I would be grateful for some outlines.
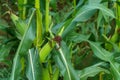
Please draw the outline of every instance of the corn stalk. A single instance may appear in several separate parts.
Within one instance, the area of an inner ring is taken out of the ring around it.
[[[36,27],[37,25],[36,32],[36,46],[39,47],[40,47],[40,45],[42,42],[42,15],[40,11],[40,0],[35,0],[35,4],[36,12]]]

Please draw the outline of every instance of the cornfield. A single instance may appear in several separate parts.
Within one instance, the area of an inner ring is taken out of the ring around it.
[[[120,80],[120,0],[0,0],[0,80]]]

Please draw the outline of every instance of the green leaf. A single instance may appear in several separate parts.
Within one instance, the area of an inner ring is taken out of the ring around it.
[[[42,80],[42,70],[39,60],[39,55],[37,50],[35,49],[29,49],[28,58],[27,69],[26,74],[28,79],[31,80]]]
[[[98,3],[98,4],[103,0],[88,0],[89,2],[89,4]]]
[[[87,20],[95,13],[95,9],[89,9],[85,7],[84,7],[78,11],[75,17],[76,18],[72,18],[74,19],[70,22],[69,23],[68,27],[67,25],[66,28],[63,33],[62,36],[64,37],[71,31],[75,29],[77,22],[83,22]]]
[[[99,4],[92,3],[94,4],[87,5],[83,7],[83,8],[79,10],[76,16],[73,20],[74,21],[85,21],[89,19],[93,14],[94,13],[96,13],[92,10],[95,10],[100,9],[98,10],[103,11],[101,12],[107,16],[111,16],[109,17],[115,18],[115,17],[112,11],[104,6],[105,5]]]
[[[55,50],[53,50],[54,56],[55,54],[54,59],[55,63],[57,64],[60,71],[62,75],[64,75],[66,70],[64,67],[65,67],[64,64],[61,59],[59,53]]]
[[[87,8],[92,9],[100,9],[98,10],[103,11],[101,12],[107,16],[114,18],[115,18],[115,16],[112,10],[108,9],[108,8],[101,4],[97,4],[93,3],[93,4],[86,6]]]
[[[96,11],[97,10],[103,11],[102,12],[103,14],[107,16],[111,16],[109,17],[115,18],[115,17],[112,11],[109,9],[105,7],[101,4],[97,4],[93,3],[95,4],[86,5],[84,6],[79,10],[78,11],[74,18],[73,19],[69,24],[64,31],[62,36],[65,37],[70,31],[74,30],[74,29],[76,26],[77,22],[84,22],[88,20],[92,15],[93,17],[93,15]]]
[[[24,22],[26,21],[21,20],[19,17],[12,13],[11,12],[11,16],[10,14],[12,20],[15,25],[16,30],[20,35],[21,38],[24,34],[24,33],[28,27],[26,23]]]
[[[113,75],[115,80],[119,80],[120,78],[120,71],[117,70],[119,70],[119,66],[120,66],[117,62],[114,61],[115,55],[117,53],[113,53],[108,51],[101,47],[101,43],[97,42],[93,42],[88,40],[88,39],[84,37],[81,37],[78,35],[74,36],[71,36],[70,40],[76,42],[74,43],[78,43],[82,41],[87,41],[90,45],[92,50],[96,57],[97,57],[102,60],[106,62],[109,62],[110,64],[110,71]],[[116,49],[114,49],[118,52],[119,51],[117,46],[112,44]]]
[[[107,62],[111,61],[112,58],[112,54],[104,49],[100,46],[100,43],[95,42],[97,43],[89,41],[91,47],[95,55],[99,58],[105,61],[109,61]]]
[[[79,34],[77,33],[72,33],[72,34],[68,36],[68,40],[70,40],[74,42],[76,42],[87,41],[89,39],[90,35]]]
[[[17,80],[19,75],[21,71],[21,67],[19,66],[21,66],[20,62],[21,56],[25,56],[26,55],[28,50],[31,46],[35,37],[35,27],[32,25],[28,24],[28,28],[25,33],[20,43],[16,53],[14,59],[13,65],[12,72],[10,80]],[[28,21],[31,22],[31,19]],[[33,16],[32,14],[31,17]]]
[[[111,74],[112,74],[114,79],[117,80],[119,80],[120,78],[120,71],[119,70],[120,64],[112,61],[111,63],[110,61],[111,67]]]
[[[12,47],[15,43],[13,42],[11,42],[5,45],[0,46],[0,62],[5,61],[3,60],[7,60],[6,59],[9,55],[10,51]]]
[[[101,62],[101,63],[94,64],[93,66],[90,66],[79,71],[78,72],[79,76],[81,80],[87,80],[88,77],[93,77],[101,72],[109,73],[109,71],[100,67],[99,66],[103,64],[105,64]]]
[[[120,78],[120,72],[118,71],[119,69],[118,65],[119,67],[120,65],[119,64],[113,61],[113,56],[112,55],[114,54],[107,51],[101,47],[100,48],[100,44],[99,43],[95,43],[90,41],[89,42],[94,53],[97,57],[101,59],[110,63],[110,65],[111,71],[113,75],[115,80],[119,80]]]
[[[53,75],[53,80],[58,80],[59,76],[59,69],[57,67]]]
[[[74,21],[79,22],[84,22],[88,20],[92,15],[93,17],[93,14],[97,11],[95,9],[87,8],[89,7],[85,6],[81,8],[77,13],[74,19],[73,18],[73,23]]]
[[[65,79],[66,80],[79,80],[79,78],[74,69],[70,61],[70,53],[68,48],[65,42],[62,41],[61,44],[60,49],[57,51],[59,51],[59,55],[55,55],[60,58],[56,59],[61,62],[56,62],[59,63],[57,64],[61,66],[59,67],[63,69],[61,70],[60,71],[64,77]],[[62,68],[64,65],[65,69]],[[60,65],[60,63],[61,63],[61,64]],[[63,72],[63,70],[64,70],[64,71]]]

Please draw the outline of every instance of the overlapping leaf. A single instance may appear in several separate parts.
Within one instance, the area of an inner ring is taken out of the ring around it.
[[[12,72],[10,80],[17,80],[19,75],[21,71],[21,64],[20,60],[21,62],[21,57],[27,54],[28,49],[30,48],[32,44],[35,37],[35,27],[32,25],[28,24],[28,29],[26,30],[24,35],[20,43],[16,53],[15,56],[13,64]],[[33,17],[34,12],[33,10],[33,14],[30,16]],[[32,17],[31,19],[30,17],[30,23],[31,21]]]
[[[115,18],[115,17],[112,11],[109,9],[105,7],[101,4],[89,4],[91,5],[86,5],[81,8],[77,13],[75,17],[74,19],[73,17],[73,19],[70,23],[66,28],[64,32],[63,33],[63,38],[65,36],[76,27],[77,22],[82,22],[87,21],[92,15],[93,17],[93,13],[94,15],[97,9],[98,10],[103,11],[101,12],[107,16],[111,16],[109,17]]]

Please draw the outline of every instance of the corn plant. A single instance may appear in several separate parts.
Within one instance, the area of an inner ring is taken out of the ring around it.
[[[65,0],[67,1],[61,0],[11,0],[6,2],[1,0],[0,3],[3,6],[0,6],[0,56],[0,79],[15,80],[120,80],[120,73],[119,68],[120,64],[119,57],[120,50],[119,37],[119,8],[120,8],[119,4],[119,0]]]

